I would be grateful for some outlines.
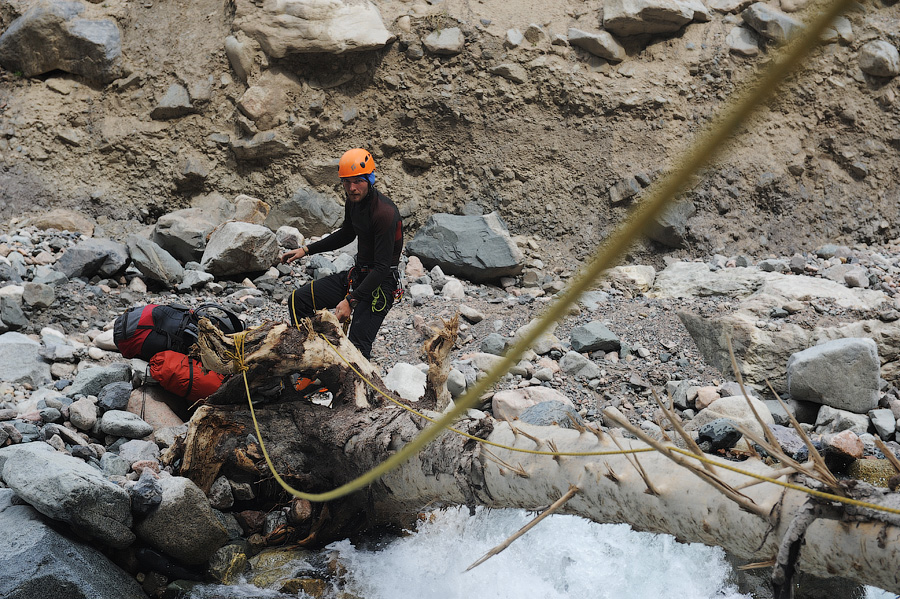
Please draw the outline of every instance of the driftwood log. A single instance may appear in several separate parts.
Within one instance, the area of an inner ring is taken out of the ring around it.
[[[841,577],[900,593],[900,516],[815,499],[803,492],[767,483],[748,485],[748,477],[713,465],[690,470],[676,466],[672,456],[659,451],[627,455],[585,456],[543,456],[487,446],[446,430],[426,449],[361,492],[327,506],[314,506],[314,525],[294,534],[301,544],[326,543],[377,523],[408,523],[420,510],[452,504],[533,509],[554,503],[574,486],[579,490],[559,511],[603,523],[627,523],[637,530],[670,534],[682,541],[718,545],[737,557],[756,562],[778,563],[782,578],[796,570],[823,577]],[[336,319],[325,311],[296,328],[270,322],[246,334],[242,348],[212,327],[203,327],[199,353],[206,368],[232,374],[244,363],[251,392],[293,372],[320,378],[336,396],[332,407],[312,404],[287,389],[276,400],[254,404],[262,438],[279,473],[290,485],[307,492],[323,492],[337,487],[378,464],[421,432],[430,422],[394,405],[374,389],[385,390],[374,368],[346,340]],[[207,490],[217,475],[254,476],[276,501],[280,494],[260,457],[242,376],[235,376],[194,413],[185,447],[181,471]],[[591,452],[648,447],[644,442],[612,436],[594,428],[541,427],[498,421],[488,416],[460,420],[455,427],[492,442],[527,450]],[[753,457],[738,464],[740,468],[774,478],[818,485],[808,476],[812,469],[776,469]],[[874,503],[900,508],[900,495],[861,484],[847,484],[837,491]],[[280,501],[291,499],[281,492]]]

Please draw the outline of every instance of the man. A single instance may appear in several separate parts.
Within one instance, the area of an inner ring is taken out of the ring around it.
[[[358,238],[358,248],[355,266],[349,271],[327,276],[302,286],[292,294],[290,305],[291,322],[313,315],[316,310],[334,308],[337,317],[341,322],[352,316],[348,337],[366,358],[370,358],[372,346],[378,331],[393,303],[399,284],[398,265],[403,245],[402,223],[398,209],[389,198],[375,189],[375,163],[370,153],[361,147],[345,152],[339,162],[339,175],[346,196],[344,221],[339,229],[317,242],[285,253],[281,257],[282,263],[290,263],[305,256],[338,249]]]

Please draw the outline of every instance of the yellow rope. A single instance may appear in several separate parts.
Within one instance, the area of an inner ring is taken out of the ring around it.
[[[817,45],[821,34],[846,8],[853,0],[833,0],[803,31],[796,41],[786,45],[757,83],[749,88],[724,110],[723,114],[690,149],[672,171],[652,187],[647,197],[621,228],[614,232],[597,251],[591,260],[538,321],[509,350],[493,368],[457,401],[455,407],[386,460],[359,477],[327,493],[307,494],[292,490],[295,495],[311,501],[330,501],[361,489],[397,467],[421,450],[476,403],[554,323],[563,318],[578,298],[594,284],[643,233],[677,195],[690,182],[691,178],[725,142],[737,128],[776,88],[786,75],[798,65],[803,57]]]

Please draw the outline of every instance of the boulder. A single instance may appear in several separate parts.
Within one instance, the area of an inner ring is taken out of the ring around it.
[[[701,0],[612,0],[604,3],[603,24],[605,29],[618,36],[675,32],[688,23],[694,21],[702,22],[709,21],[710,17],[708,10]]]
[[[14,20],[0,37],[0,65],[11,72],[19,71],[28,77],[59,70],[82,76],[97,83],[105,84],[121,77],[124,73],[121,44],[121,34],[115,22],[108,19],[92,20],[79,17],[85,8],[80,2],[71,2],[60,0],[41,0],[33,5],[18,18]]]
[[[762,36],[777,43],[783,43],[790,39],[805,26],[802,22],[765,3],[758,2],[751,5],[741,12],[741,18],[746,24]]]
[[[787,384],[789,395],[797,399],[817,402],[837,409],[850,411],[859,414],[865,414],[877,407],[880,387],[878,347],[872,338],[850,338],[829,341],[793,354],[787,363]]]
[[[238,0],[235,4],[234,28],[242,31],[258,42],[266,54],[275,58],[282,58],[290,54],[317,53],[339,54],[350,51],[375,50],[382,48],[396,37],[385,28],[381,15],[376,6],[367,0],[284,0],[280,2],[257,3],[252,0]]]
[[[57,452],[49,452],[32,449],[30,443],[19,446],[3,463],[2,478],[13,491],[37,510],[52,519],[68,523],[82,536],[116,548],[125,548],[134,541],[135,536],[130,529],[132,522],[130,498],[125,490],[105,478],[101,471],[76,458]]]
[[[0,335],[0,380],[16,384],[28,384],[35,388],[48,384],[52,381],[50,366],[41,355],[41,344],[18,332],[7,332]]]
[[[443,272],[477,282],[495,281],[501,277],[518,275],[524,268],[524,256],[510,236],[506,226],[497,213],[493,212],[483,216],[461,216],[446,214],[433,214],[407,245],[407,252],[418,257],[426,267],[440,266]]]
[[[584,421],[572,405],[567,404],[557,401],[550,400],[538,403],[532,406],[527,408],[520,414],[519,418],[522,422],[539,426],[558,426],[563,428],[574,429],[579,426],[583,426]]]
[[[387,388],[395,393],[405,400],[415,402],[424,396],[426,388],[426,373],[417,367],[411,364],[400,362],[393,366],[383,380]]]
[[[122,570],[95,548],[64,536],[45,523],[39,512],[28,505],[13,505],[11,499],[16,496],[11,489],[0,489],[0,535],[5,540],[0,546],[0,596],[21,598],[64,596],[68,599],[145,599],[146,595],[135,578]]]
[[[275,205],[269,214],[265,223],[269,228],[277,230],[280,226],[290,226],[295,227],[308,237],[326,235],[341,224],[344,214],[344,208],[331,197],[317,192],[309,188],[301,187],[296,190],[290,198]],[[336,179],[334,168],[330,166],[329,170],[331,179]]]
[[[624,47],[607,31],[600,31],[595,33],[587,32],[574,28],[569,28],[567,36],[570,44],[577,47],[581,48],[594,55],[612,62],[620,62],[626,58],[626,52]]]
[[[551,402],[574,408],[574,404],[569,397],[557,390],[548,387],[538,386],[532,386],[520,389],[504,390],[494,394],[492,400],[492,412],[497,420],[514,420],[519,418],[523,412],[536,405]]]
[[[157,509],[151,511],[135,528],[138,536],[152,547],[187,564],[204,564],[228,539],[228,533],[216,517],[203,491],[189,479],[181,477],[163,476],[159,480],[162,487],[162,499]]]
[[[228,222],[215,230],[211,236],[203,254],[201,265],[205,271],[218,277],[265,271],[279,259],[279,249],[274,232],[265,226],[241,222]]]
[[[577,352],[587,353],[597,351],[618,351],[621,345],[618,337],[599,321],[593,321],[583,325],[578,326],[572,329],[570,336],[572,348]]]
[[[863,45],[859,52],[859,64],[862,71],[868,74],[879,77],[894,77],[900,74],[900,54],[895,46],[888,41],[880,40],[874,40]]]
[[[90,395],[97,396],[105,386],[111,383],[131,380],[132,372],[130,365],[125,363],[116,363],[106,366],[98,366],[84,369],[79,372],[70,386],[66,391],[70,396],[83,395]]]
[[[685,429],[689,431],[698,431],[703,427],[720,419],[725,418],[738,425],[764,438],[764,431],[754,416],[748,404],[748,400],[743,396],[733,396],[717,399],[705,409],[700,411],[692,420],[685,424]],[[763,402],[755,397],[750,397],[749,401],[767,426],[774,426],[774,420]]]
[[[191,261],[200,262],[206,246],[208,236],[215,228],[226,220],[223,214],[201,208],[192,207],[175,211],[162,216],[158,219],[151,235],[151,240],[178,260],[185,263]]]
[[[150,113],[151,118],[155,120],[169,120],[183,117],[196,111],[192,104],[188,90],[180,84],[175,83],[170,85],[166,92],[158,101],[157,105]]]
[[[23,222],[23,226],[33,226],[41,230],[53,229],[80,233],[88,237],[92,237],[94,230],[95,224],[93,220],[81,213],[73,210],[59,208],[40,214],[26,218]]]
[[[683,200],[670,205],[666,210],[651,222],[646,233],[649,238],[665,246],[673,248],[679,248],[683,246],[688,221],[696,212],[696,208],[693,202]]]
[[[465,44],[465,38],[460,28],[456,27],[435,30],[426,36],[423,42],[427,50],[432,53],[440,55],[452,56],[462,52]]]
[[[128,237],[128,246],[134,265],[145,277],[159,282],[168,287],[174,287],[182,282],[184,271],[182,266],[170,253],[154,242],[136,235],[132,235]]]
[[[129,259],[129,253],[126,245],[109,239],[101,238],[91,238],[77,243],[66,250],[56,263],[55,268],[70,278],[81,277],[90,278],[97,274],[106,279],[125,269]]]

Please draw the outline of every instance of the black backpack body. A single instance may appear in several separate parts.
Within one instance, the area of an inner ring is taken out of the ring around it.
[[[225,334],[233,334],[244,330],[243,322],[232,312],[220,305],[213,303],[205,303],[193,309],[179,304],[165,305],[151,304],[131,308],[117,318],[114,324],[114,343],[125,358],[139,357],[147,361],[160,351],[171,350],[186,354],[197,339],[199,318],[206,317]]]

